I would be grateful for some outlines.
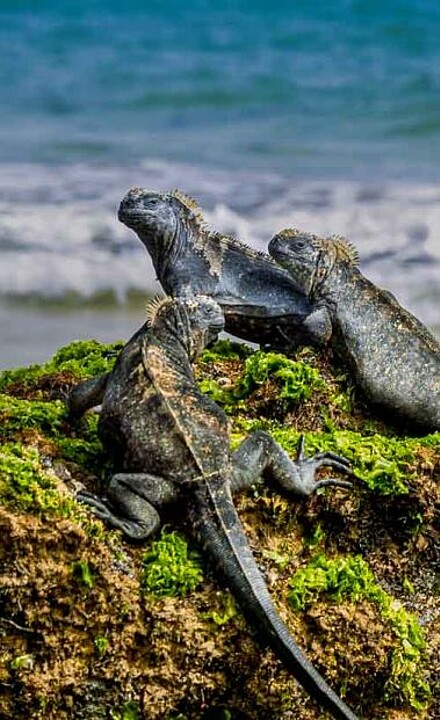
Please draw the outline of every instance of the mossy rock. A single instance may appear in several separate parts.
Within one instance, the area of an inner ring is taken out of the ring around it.
[[[73,499],[81,485],[97,492],[111,468],[97,436],[97,414],[91,411],[76,428],[68,422],[64,401],[72,384],[110,369],[121,346],[80,341],[60,349],[47,364],[9,371],[0,374],[0,685],[0,717],[89,720],[170,720],[313,719],[326,717],[268,650],[261,650],[232,597],[210,571],[198,549],[186,541],[184,518],[168,517],[160,536],[140,547],[127,544],[118,532],[110,532]],[[195,369],[200,386],[223,406],[230,417],[233,446],[254,429],[265,428],[294,456],[300,434],[304,432],[307,452],[332,449],[349,457],[357,477],[352,491],[328,489],[306,500],[289,499],[260,484],[236,501],[238,509],[278,609],[306,654],[333,687],[364,720],[439,718],[440,637],[439,616],[439,516],[440,434],[416,438],[391,428],[368,410],[332,357],[301,349],[293,359],[223,341],[204,354]]]

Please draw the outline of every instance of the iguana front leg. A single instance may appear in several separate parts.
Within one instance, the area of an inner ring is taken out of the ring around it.
[[[256,431],[247,437],[233,454],[233,476],[231,486],[233,492],[241,490],[253,483],[260,477],[264,476],[268,477],[289,493],[306,496],[311,494],[321,487],[332,485],[337,487],[350,488],[352,483],[334,478],[315,481],[316,470],[321,467],[331,467],[344,474],[350,474],[350,464],[346,459],[331,452],[319,453],[309,458],[305,457],[303,435],[301,438],[295,463],[275,440],[267,433],[263,431]]]
[[[110,373],[105,373],[98,376],[81,382],[72,388],[67,400],[69,419],[72,421],[78,420],[87,410],[98,405],[102,402]]]
[[[107,492],[108,499],[103,499],[86,491],[82,491],[76,495],[77,500],[87,505],[95,515],[114,528],[121,530],[130,540],[144,540],[156,531],[160,526],[160,517],[157,509],[178,499],[178,493],[174,484],[162,477],[140,473],[120,473],[114,475],[110,480]]]

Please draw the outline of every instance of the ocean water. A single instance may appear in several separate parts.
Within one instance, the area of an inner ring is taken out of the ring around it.
[[[216,4],[201,0],[162,2],[158,0],[0,0],[0,319],[0,367],[38,361],[47,357],[59,344],[81,336],[110,340],[128,335],[143,319],[142,303],[128,302],[135,295],[159,289],[148,256],[134,234],[118,223],[115,212],[121,198],[132,185],[161,189],[179,188],[199,199],[209,223],[264,250],[273,233],[288,225],[324,234],[341,233],[357,244],[364,273],[396,294],[400,301],[440,335],[440,5],[434,0],[344,0],[288,3],[244,0]]]

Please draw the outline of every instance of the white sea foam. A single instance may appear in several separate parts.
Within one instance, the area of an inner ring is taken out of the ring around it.
[[[101,289],[112,289],[122,300],[129,289],[158,290],[151,263],[144,249],[134,234],[117,221],[116,212],[120,200],[131,185],[144,186],[153,189],[169,189],[177,186],[199,200],[212,227],[236,236],[260,249],[265,249],[271,236],[283,227],[292,226],[324,235],[343,234],[358,246],[363,271],[374,281],[392,291],[401,302],[431,327],[440,326],[440,185],[420,185],[392,182],[379,185],[339,181],[301,181],[272,174],[233,173],[147,160],[131,167],[79,165],[60,166],[20,165],[4,166],[0,178],[0,286],[2,295],[62,295],[70,290],[86,297]]]

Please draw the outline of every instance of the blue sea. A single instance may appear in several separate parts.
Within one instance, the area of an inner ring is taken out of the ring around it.
[[[131,299],[159,289],[149,260],[135,235],[118,223],[115,212],[122,196],[133,185],[159,189],[179,188],[198,199],[210,224],[264,250],[273,233],[288,225],[320,233],[345,235],[358,246],[364,273],[396,294],[400,301],[440,335],[440,3],[436,0],[352,0],[280,2],[263,0],[211,1],[124,0],[0,0],[0,335],[0,367],[44,360],[61,343],[81,336],[108,340],[126,336],[143,321],[143,309]]]

